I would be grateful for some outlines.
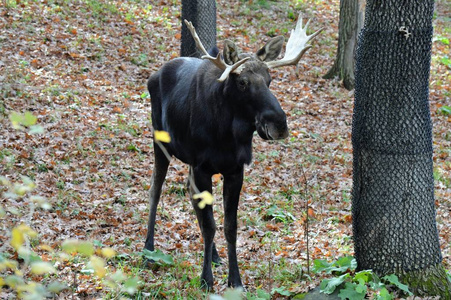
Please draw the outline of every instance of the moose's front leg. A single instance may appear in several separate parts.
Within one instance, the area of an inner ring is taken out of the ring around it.
[[[205,191],[212,192],[212,188],[211,175],[198,168],[194,168],[190,167],[190,176],[198,190],[196,191],[191,182],[190,185],[190,192],[192,204],[193,204],[204,241],[204,258],[202,275],[201,276],[202,286],[212,290],[214,281],[212,271],[212,263],[214,243],[213,244],[216,228],[212,205],[206,205],[203,209],[199,208],[198,204],[200,200],[194,200],[192,196],[198,191],[202,192]]]
[[[237,230],[237,212],[239,200],[239,197],[243,182],[243,169],[241,168],[238,172],[231,175],[224,176],[224,193],[223,191],[224,199],[224,231],[228,246],[229,272],[228,285],[234,287],[241,287],[242,284],[239,272],[236,250]]]

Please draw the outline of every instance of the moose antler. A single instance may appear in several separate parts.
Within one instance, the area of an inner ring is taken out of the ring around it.
[[[239,61],[232,65],[228,65],[221,56],[220,52],[216,57],[212,56],[207,52],[199,38],[194,27],[190,21],[184,20],[184,21],[192,36],[195,42],[198,49],[204,54],[201,58],[203,59],[207,59],[214,63],[218,68],[224,71],[218,80],[218,81],[222,82],[226,80],[230,73],[237,71],[238,68],[247,61],[251,57],[247,57]]]
[[[318,34],[322,32],[324,28],[322,28],[310,35],[307,35],[307,28],[310,22],[309,19],[303,29],[302,27],[302,16],[300,13],[295,29],[291,31],[290,37],[287,43],[286,50],[284,57],[280,60],[276,61],[271,61],[266,63],[269,68],[273,68],[290,65],[297,65],[299,61],[306,51],[312,47],[311,45],[307,45],[308,42],[315,38]]]

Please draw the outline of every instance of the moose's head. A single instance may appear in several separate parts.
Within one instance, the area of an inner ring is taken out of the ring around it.
[[[291,33],[284,58],[276,61],[282,50],[284,37],[280,36],[271,39],[260,49],[255,54],[241,53],[237,46],[230,40],[225,40],[222,56],[219,52],[216,57],[211,56],[204,48],[191,22],[185,22],[193,37],[198,48],[203,54],[202,59],[209,59],[222,73],[218,80],[220,82],[225,82],[226,94],[231,95],[242,115],[253,122],[258,133],[263,139],[273,140],[286,138],[288,134],[288,128],[286,122],[286,116],[277,100],[269,89],[271,78],[269,69],[289,65],[296,65],[307,50],[312,46],[306,44],[318,35],[323,30],[321,29],[310,35],[306,33],[308,23],[302,28],[302,19],[300,15],[296,27]]]

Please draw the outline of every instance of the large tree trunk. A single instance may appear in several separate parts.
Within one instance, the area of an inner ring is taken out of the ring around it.
[[[417,295],[441,295],[443,299],[451,299],[451,288],[443,267],[435,216],[432,147],[432,128],[428,100],[429,92],[428,87],[431,51],[433,0],[420,1],[398,0],[368,0],[366,7],[365,24],[359,38],[356,69],[356,84],[352,139],[354,152],[353,197],[353,223],[355,254],[359,269],[371,269],[382,275],[395,273],[409,285]]]
[[[340,80],[343,80],[343,84],[346,89],[351,90],[354,88],[355,79],[354,72],[355,61],[354,59],[358,33],[359,33],[363,25],[364,16],[365,0],[340,0],[339,34],[338,42],[337,55],[334,63],[332,67],[324,77],[326,79],[331,79],[338,76]]]
[[[202,43],[207,51],[215,46],[216,46],[216,4],[215,0],[182,0],[182,19],[185,20],[191,21],[197,32]],[[202,55],[196,47],[195,43],[191,35],[183,21],[182,24],[182,33],[181,56],[199,57]]]

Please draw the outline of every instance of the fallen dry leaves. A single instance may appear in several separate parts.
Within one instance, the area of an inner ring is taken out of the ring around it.
[[[161,1],[151,8],[120,1],[114,6],[102,1],[101,11],[80,1],[54,2],[27,2],[27,9],[0,7],[0,93],[0,174],[14,181],[22,174],[33,178],[38,186],[36,193],[49,199],[54,208],[48,213],[34,212],[31,225],[39,233],[42,242],[55,248],[68,238],[96,240],[120,253],[133,253],[143,250],[148,212],[148,192],[153,163],[150,120],[150,101],[146,96],[146,79],[169,59],[178,56],[180,45],[180,1]],[[351,129],[353,94],[343,89],[338,81],[326,81],[321,78],[332,64],[335,54],[338,20],[338,0],[312,5],[283,1],[271,3],[269,7],[247,8],[243,1],[217,1],[218,17],[218,44],[225,38],[234,39],[245,51],[254,51],[268,39],[267,33],[283,34],[294,25],[285,12],[302,10],[305,16],[313,19],[311,28],[326,28],[299,64],[299,69],[289,68],[273,71],[272,90],[287,113],[291,136],[283,142],[270,142],[255,138],[253,164],[247,167],[239,212],[238,253],[243,280],[249,289],[279,285],[264,266],[283,263],[298,266],[305,271],[307,259],[305,220],[309,216],[310,258],[333,258],[352,253],[351,207],[352,163]],[[184,269],[199,265],[202,246],[196,221],[184,190],[188,169],[180,161],[172,161],[157,223],[156,247],[175,256]],[[450,213],[451,209],[450,118],[437,113],[438,108],[449,103],[450,83],[449,70],[434,57],[449,56],[449,47],[434,41],[430,104],[434,124],[435,170],[442,180],[436,180],[437,216],[445,267],[450,269]],[[12,111],[32,111],[45,130],[45,134],[32,136],[12,129],[7,116]],[[226,260],[221,201],[215,201],[215,209],[218,223],[217,246],[221,257]],[[94,280],[86,278],[77,288],[76,295],[101,295],[101,290]],[[226,266],[215,268],[218,293],[226,288]],[[299,293],[317,285],[319,278],[307,283],[300,278],[290,286]],[[11,214],[0,231],[1,239],[6,240],[5,230],[20,220]],[[218,200],[221,196],[221,175],[214,175],[214,192]],[[1,199],[2,206],[25,207],[27,202]],[[450,15],[449,6],[439,0],[437,10],[439,16]],[[446,28],[442,18],[435,20],[437,33]],[[159,280],[148,277],[148,284]],[[62,273],[69,266],[59,266]]]

